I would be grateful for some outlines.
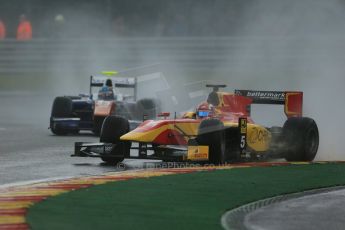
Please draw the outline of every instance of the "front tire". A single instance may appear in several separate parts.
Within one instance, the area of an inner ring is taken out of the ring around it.
[[[67,97],[56,97],[54,100],[51,113],[50,127],[53,134],[58,135],[65,135],[69,133],[70,132],[66,129],[59,127],[55,127],[55,125],[53,123],[52,118],[64,118],[71,117],[72,115],[73,106],[71,98]]]
[[[129,156],[130,152],[131,143],[126,141],[121,141],[120,138],[123,135],[129,132],[129,123],[127,119],[121,117],[115,116],[107,116],[104,121],[101,130],[100,138],[100,142],[110,143],[114,144],[111,153],[113,155],[117,155],[116,157],[112,156],[105,156],[100,158],[104,161],[109,164],[115,164],[123,161],[125,156]]]
[[[199,145],[205,145],[209,146],[209,163],[216,164],[221,164],[225,163],[226,158],[225,153],[226,150],[225,131],[223,123],[220,120],[216,119],[206,119],[201,122],[199,126],[198,132],[197,141]]]
[[[316,123],[313,119],[306,117],[294,117],[289,119],[284,123],[283,129],[282,136],[284,140],[285,159],[288,161],[312,161],[316,156],[319,144],[319,132]]]

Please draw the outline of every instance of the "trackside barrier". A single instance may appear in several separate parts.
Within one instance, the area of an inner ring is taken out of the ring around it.
[[[132,66],[155,63],[172,64],[179,68],[202,69],[218,68],[219,64],[226,63],[226,67],[231,69],[246,60],[252,61],[259,60],[265,60],[269,63],[281,58],[289,64],[291,60],[295,62],[302,58],[322,58],[325,46],[315,49],[318,46],[308,47],[311,38],[262,37],[235,37],[213,38],[198,38],[194,37],[184,38],[171,38],[160,37],[156,38],[127,38],[105,39],[65,39],[61,40],[39,39],[23,42],[19,42],[15,40],[8,40],[0,41],[0,74],[48,73],[52,71],[69,71],[82,68],[86,72],[93,72],[97,69],[121,66]],[[339,45],[344,46],[345,42],[333,39],[313,38],[314,44],[329,44],[326,48],[334,43],[339,51]]]

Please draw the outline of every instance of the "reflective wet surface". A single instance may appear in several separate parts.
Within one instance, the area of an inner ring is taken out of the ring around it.
[[[245,229],[258,230],[264,229],[267,230],[275,230],[279,229],[284,230],[298,230],[313,229],[317,230],[328,229],[344,229],[345,225],[345,189],[339,190],[310,195],[292,199],[272,204],[256,210],[246,215],[244,223]]]
[[[0,185],[11,183],[33,180],[38,180],[50,178],[100,174],[106,172],[128,169],[136,169],[142,167],[144,161],[132,160],[125,160],[125,165],[119,167],[103,164],[100,158],[80,158],[70,157],[74,150],[74,142],[80,141],[91,142],[98,142],[99,138],[92,135],[92,132],[82,132],[78,135],[60,136],[53,135],[48,128],[49,124],[49,119],[51,106],[54,96],[24,92],[12,92],[10,93],[0,92]]]

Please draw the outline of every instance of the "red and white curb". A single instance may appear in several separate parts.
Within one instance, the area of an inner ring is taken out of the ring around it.
[[[258,166],[262,167],[269,166],[275,166],[295,164],[302,164],[298,163],[260,162],[262,163],[247,163],[235,164],[213,167],[174,168],[127,171],[108,173],[101,175],[62,179],[53,179],[50,181],[38,182],[25,185],[14,185],[6,187],[0,187],[0,230],[26,230],[31,228],[26,222],[26,214],[29,208],[36,203],[40,202],[50,197],[58,195],[72,191],[110,182],[127,180],[139,178],[144,178],[176,174],[190,173],[198,171],[207,171],[219,169],[226,169]],[[305,165],[309,163],[301,163]]]

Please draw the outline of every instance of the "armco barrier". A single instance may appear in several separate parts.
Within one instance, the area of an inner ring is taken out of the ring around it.
[[[338,58],[344,59],[344,54],[336,51],[343,50],[345,43],[341,38],[317,38],[313,37],[305,38],[269,37],[235,37],[213,38],[166,38],[127,38],[105,39],[66,39],[60,40],[40,39],[24,42],[19,42],[15,40],[8,40],[0,41],[0,74],[46,73],[50,71],[68,71],[81,69],[92,72],[94,69],[109,68],[116,66],[124,67],[157,63],[166,64],[172,64],[178,68],[205,69],[216,68],[221,65],[230,68],[244,62],[257,63],[258,60],[272,65],[278,60],[288,63],[298,63],[301,59],[304,61],[317,58],[325,60],[330,52]]]

